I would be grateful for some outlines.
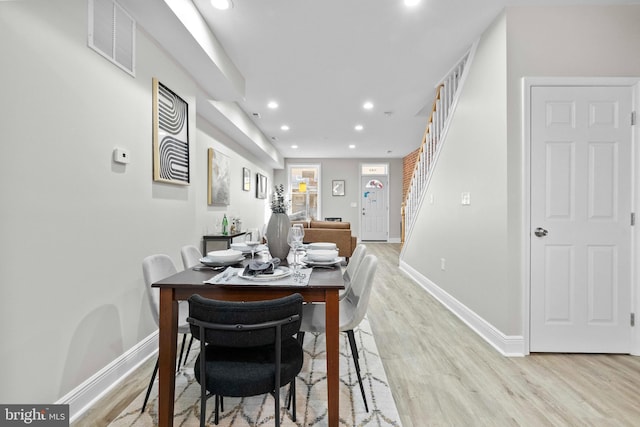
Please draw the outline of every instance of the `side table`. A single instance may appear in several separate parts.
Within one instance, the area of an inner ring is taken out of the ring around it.
[[[202,253],[205,257],[208,251],[207,248],[207,242],[212,241],[226,241],[227,249],[229,249],[232,242],[234,238],[244,235],[248,232],[242,231],[231,234],[225,235],[220,234],[204,235],[202,237]]]

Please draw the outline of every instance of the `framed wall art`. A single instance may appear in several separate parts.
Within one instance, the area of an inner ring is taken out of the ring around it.
[[[343,180],[333,180],[332,183],[332,196],[344,196],[345,194],[345,181]]]
[[[256,198],[261,199],[266,199],[267,195],[267,178],[266,176],[259,173],[257,173],[256,176]]]
[[[189,154],[188,105],[184,100],[160,82],[157,78],[152,78],[153,90],[153,177],[154,181],[158,181],[175,184],[188,185],[190,181]]]
[[[213,205],[230,205],[230,185],[229,162],[229,158],[221,153],[209,147],[208,152],[208,204]]]
[[[251,173],[249,169],[243,167],[243,191],[250,191],[251,175]]]

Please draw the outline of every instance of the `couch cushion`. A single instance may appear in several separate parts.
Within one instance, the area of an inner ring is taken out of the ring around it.
[[[338,229],[350,229],[350,223],[348,222],[323,221],[316,221],[312,220],[310,223],[310,227],[313,228],[317,228]]]

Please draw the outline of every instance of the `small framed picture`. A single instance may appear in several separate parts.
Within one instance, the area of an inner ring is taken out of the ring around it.
[[[243,191],[250,191],[251,175],[251,173],[249,169],[243,167]]]
[[[256,198],[261,199],[266,199],[267,195],[267,177],[257,172],[256,177]]]
[[[333,180],[332,183],[332,196],[344,196],[345,194],[345,181],[343,180]]]

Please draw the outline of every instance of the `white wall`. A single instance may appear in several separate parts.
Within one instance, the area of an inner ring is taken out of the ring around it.
[[[127,75],[87,47],[87,0],[33,0],[26,2],[0,2],[0,81],[2,97],[0,104],[0,127],[2,134],[0,165],[0,324],[0,403],[43,403],[55,401],[156,330],[144,296],[141,260],[151,253],[167,253],[181,269],[179,250],[183,244],[199,244],[201,234],[219,220],[223,212],[241,216],[249,228],[263,223],[266,204],[241,191],[242,166],[272,178],[272,173],[195,115],[195,82],[140,30],[137,34],[137,77]],[[191,186],[178,186],[152,182],[151,77],[156,77],[186,100],[190,109],[191,163]],[[233,193],[230,207],[209,207],[206,203],[206,150],[211,146],[230,155]],[[131,164],[124,166],[112,163],[112,151],[117,145],[131,151]]]
[[[341,217],[344,222],[350,222],[353,236],[359,236],[361,212],[360,205],[360,165],[368,163],[389,163],[389,240],[394,241],[400,241],[400,224],[401,220],[400,209],[402,202],[402,159],[393,158],[387,159],[352,158],[346,159],[311,159],[305,158],[301,159],[287,158],[285,164],[285,168],[275,172],[275,183],[287,186],[287,166],[293,164],[320,164],[322,185],[321,203],[322,217]],[[345,196],[331,196],[331,184],[333,180],[345,180]],[[356,207],[352,207],[351,203],[356,203]]]
[[[411,239],[406,244],[404,261],[414,269],[506,336],[523,335],[523,291],[525,287],[523,272],[523,197],[522,78],[548,76],[640,76],[640,56],[637,49],[640,36],[640,6],[568,6],[564,7],[508,7],[483,34],[439,161],[428,193],[434,195],[434,204],[424,203]],[[460,206],[460,194],[463,190],[471,192],[471,206]],[[446,271],[440,269],[440,258],[446,258]]]

